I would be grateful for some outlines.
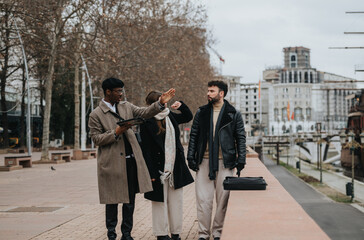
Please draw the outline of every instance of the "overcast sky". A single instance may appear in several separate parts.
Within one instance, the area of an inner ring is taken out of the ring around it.
[[[222,67],[222,74],[227,75],[233,75],[242,76],[242,83],[258,82],[262,75],[262,71],[268,66],[283,66],[283,55],[282,51],[284,47],[304,46],[311,49],[311,66],[318,70],[358,79],[364,79],[364,73],[354,73],[355,65],[364,65],[364,49],[350,50],[333,50],[328,47],[364,47],[364,35],[348,35],[343,32],[358,31],[364,32],[364,14],[346,14],[347,11],[364,11],[364,0],[237,0],[202,0],[207,8],[209,26],[216,41],[214,48],[226,60]],[[218,69],[220,64],[217,57],[211,54],[211,61]]]

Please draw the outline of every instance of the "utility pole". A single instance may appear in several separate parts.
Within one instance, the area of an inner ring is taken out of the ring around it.
[[[86,69],[82,69],[82,76],[81,95],[81,149],[82,151],[86,150],[86,95],[85,93],[86,89],[85,70]]]
[[[87,76],[89,88],[90,96],[90,100],[91,110],[92,112],[94,108],[93,101],[93,93],[92,88],[91,81],[88,70],[85,60],[83,57],[82,53],[81,56],[81,57],[83,64],[84,71],[85,71]],[[94,149],[94,144],[92,140],[91,141],[91,149]],[[86,133],[86,130],[85,131]]]
[[[27,129],[27,143],[28,155],[31,156],[32,154],[32,149],[31,139],[32,141],[31,124],[30,117],[31,117],[30,98],[29,78],[29,76],[27,60],[23,44],[22,39],[17,26],[16,21],[14,21],[20,43],[22,50],[23,57],[26,74],[26,79],[27,79],[26,83],[27,93],[27,114],[26,119],[27,125],[26,123]]]

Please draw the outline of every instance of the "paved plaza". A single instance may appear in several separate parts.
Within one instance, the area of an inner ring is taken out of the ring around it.
[[[24,239],[107,239],[104,218],[104,205],[99,204],[96,171],[96,159],[74,161],[67,163],[55,165],[46,164],[9,172],[0,172],[0,240],[6,240],[15,239],[19,240]],[[137,194],[136,209],[134,217],[135,224],[132,234],[135,239],[153,239],[151,219],[151,203],[143,198],[142,194]],[[194,184],[184,188],[184,222],[182,239],[198,239],[197,234],[196,209],[194,194]],[[117,233],[121,236],[119,223]],[[50,170],[52,165],[56,170]],[[35,157],[40,153],[34,153]]]
[[[81,239],[107,239],[106,234],[104,205],[99,204],[96,167],[96,159],[81,160],[60,164],[33,164],[33,167],[7,172],[0,172],[0,240],[25,239]],[[136,240],[141,239],[151,240],[157,239],[152,235],[151,203],[143,198],[143,195],[137,194],[136,207],[134,218],[135,223],[132,235]],[[198,240],[194,183],[184,188],[184,209],[183,232],[181,236],[183,240]],[[269,184],[267,188],[271,188],[267,193],[283,186]],[[33,161],[40,159],[40,152],[35,152],[32,157]],[[4,154],[0,154],[0,165],[4,165]],[[120,221],[117,230],[118,235],[120,238]],[[245,172],[251,171],[249,163]],[[357,190],[363,185],[357,184]],[[329,179],[325,174],[324,179]],[[121,219],[121,211],[118,218]],[[278,225],[276,217],[274,221]],[[55,167],[53,171],[50,166]]]

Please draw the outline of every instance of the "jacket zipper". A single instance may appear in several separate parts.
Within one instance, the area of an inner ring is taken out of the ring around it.
[[[227,125],[222,126],[218,132],[218,137],[220,137],[220,132],[223,128],[232,123],[232,121],[226,124]],[[225,162],[223,160],[224,164],[225,169],[226,167]],[[219,140],[220,140],[220,139],[219,138]],[[222,149],[221,148],[221,150],[222,150]],[[221,154],[222,154],[222,153],[221,152]]]

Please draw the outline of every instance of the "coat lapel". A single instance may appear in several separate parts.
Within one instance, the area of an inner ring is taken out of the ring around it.
[[[122,103],[118,103],[116,107],[117,107],[119,116],[124,119],[128,119],[126,115],[125,104],[125,102],[120,102]]]

